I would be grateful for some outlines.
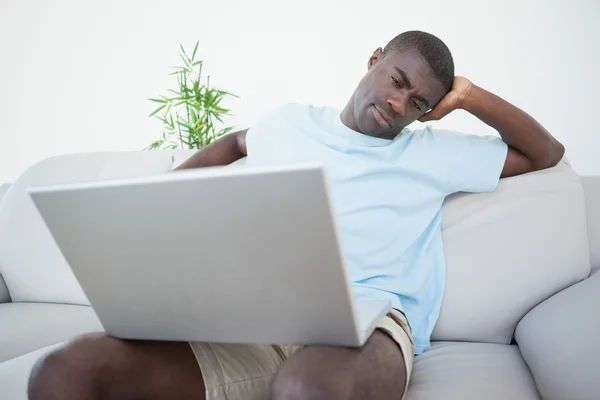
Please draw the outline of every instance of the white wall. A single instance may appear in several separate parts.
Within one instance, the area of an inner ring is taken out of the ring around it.
[[[29,165],[48,156],[70,152],[141,149],[158,137],[160,124],[146,117],[154,106],[146,98],[160,94],[171,85],[168,66],[178,64],[178,43],[190,46],[198,39],[201,43],[199,52],[214,83],[242,97],[229,103],[235,114],[228,122],[244,128],[269,109],[288,100],[343,106],[364,72],[369,54],[401,31],[412,29],[427,30],[443,38],[453,51],[458,72],[530,112],[567,146],[568,156],[578,171],[600,173],[600,128],[597,123],[600,61],[600,2],[593,0],[509,0],[499,1],[437,0],[417,2],[378,0],[349,1],[309,0],[291,2],[271,0],[185,1],[152,1],[0,0],[0,182],[13,180]],[[493,131],[465,113],[456,113],[440,123],[446,127],[479,134]]]

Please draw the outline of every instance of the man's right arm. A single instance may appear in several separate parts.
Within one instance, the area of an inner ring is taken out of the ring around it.
[[[175,169],[175,171],[185,169],[197,168],[228,165],[242,158],[247,155],[246,140],[247,129],[226,134],[207,146],[201,149]]]

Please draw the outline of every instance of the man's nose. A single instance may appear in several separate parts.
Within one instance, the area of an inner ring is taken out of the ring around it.
[[[388,103],[390,107],[391,107],[393,111],[403,117],[405,115],[406,109],[406,96],[405,96],[401,94],[397,94],[397,95],[389,97],[388,99]]]

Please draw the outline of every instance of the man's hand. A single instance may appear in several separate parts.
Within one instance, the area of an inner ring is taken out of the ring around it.
[[[422,115],[418,120],[421,122],[425,122],[435,120],[439,120],[447,115],[454,110],[462,108],[465,101],[468,97],[473,87],[473,83],[466,78],[461,76],[456,76],[454,79],[451,91],[432,109],[428,112]]]

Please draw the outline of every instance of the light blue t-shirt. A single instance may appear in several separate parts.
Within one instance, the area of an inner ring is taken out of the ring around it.
[[[415,353],[420,354],[430,347],[430,336],[439,314],[445,283],[445,266],[441,230],[441,207],[446,196],[459,191],[478,192],[493,191],[496,187],[507,155],[507,146],[498,136],[483,137],[427,128],[416,131],[406,129],[393,140],[371,137],[349,129],[341,122],[340,111],[332,108],[293,104],[288,104],[272,112],[252,127],[247,134],[248,165],[290,164],[300,162],[319,161],[326,166],[344,256],[348,267],[355,295],[389,299],[393,307],[405,313],[410,325],[415,343]]]

